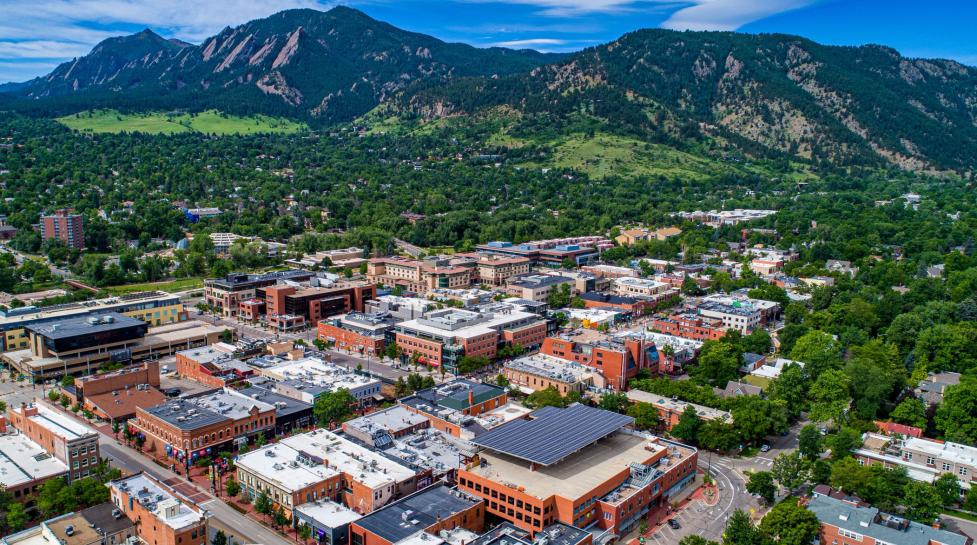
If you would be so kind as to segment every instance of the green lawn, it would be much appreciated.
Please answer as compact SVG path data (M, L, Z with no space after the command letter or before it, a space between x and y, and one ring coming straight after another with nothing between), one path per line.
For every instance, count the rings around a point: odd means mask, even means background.
M104 291L112 295L122 295L139 292L148 291L163 291L171 293L199 288L203 288L203 279L198 277L162 282L134 284L106 287Z
M111 133L140 132L152 134L174 134L186 132L196 132L221 135L267 133L290 133L308 130L307 125L285 119L259 115L245 117L229 115L213 110L193 114L156 112L135 114L123 114L114 110L93 110L62 117L56 120L74 130L93 133Z

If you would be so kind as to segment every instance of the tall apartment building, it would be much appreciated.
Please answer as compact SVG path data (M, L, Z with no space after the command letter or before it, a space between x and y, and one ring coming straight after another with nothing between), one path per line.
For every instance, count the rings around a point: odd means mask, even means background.
M208 533L208 525L210 514L181 493L146 473L142 472L107 483L111 496L111 502L129 519L136 523L136 533L142 542L148 545L205 545L209 544Z
M11 424L57 459L67 465L69 469L67 476L70 481L90 476L99 461L99 435L95 430L45 406L38 401L29 405L24 403L19 407L9 407L7 416Z
M395 328L397 345L408 358L417 353L425 365L442 366L455 373L459 359L464 356L476 356L495 357L499 346L516 344L529 348L540 345L545 337L547 324L540 316L524 311L519 306L503 303L496 303L467 310L449 309L430 312L419 318L399 323Z
M456 289L470 287L475 276L474 260L467 258L453 258L449 259L435 258L417 260L398 257L385 257L370 259L367 266L367 281L388 286L400 286L410 291L422 293L435 289Z
M292 330L315 324L321 319L352 311L362 311L366 301L376 297L375 285L363 282L345 282L326 287L298 287L290 285L278 285L256 288L254 297L241 302L239 314L242 318L252 320L264 317L270 327L282 331Z
M495 287L504 286L509 278L530 272L531 261L528 257L511 256L513 257L484 253L470 253L466 254L457 254L458 256L469 257L476 260L476 271L477 275L475 279L477 283Z
M60 209L49 215L42 216L40 219L40 233L43 240L62 240L69 248L84 249L84 243L83 216L73 213L72 209Z

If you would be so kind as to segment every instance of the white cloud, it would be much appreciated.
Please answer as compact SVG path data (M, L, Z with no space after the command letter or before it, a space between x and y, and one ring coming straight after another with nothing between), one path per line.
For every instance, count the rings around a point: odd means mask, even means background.
M693 0L694 5L686 7L675 12L660 26L664 28L679 30L707 30L730 31L736 30L749 23L777 14L809 6L819 0Z
M535 48L541 46L555 46L564 45L568 42L562 39L546 38L533 38L531 39L523 39L498 42L491 44L491 46L513 48Z

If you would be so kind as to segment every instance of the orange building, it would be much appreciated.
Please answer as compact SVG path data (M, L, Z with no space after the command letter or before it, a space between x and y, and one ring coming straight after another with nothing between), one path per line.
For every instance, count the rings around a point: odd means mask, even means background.
M225 351L211 345L178 352L175 360L176 371L179 376L184 377L214 388L221 388L242 381L255 374L255 370Z
M145 473L141 472L130 476L107 483L111 494L111 502L128 518L135 523L136 532L142 542L148 545L207 545L209 513L198 506L191 500L164 483Z
M483 501L477 497L448 488L439 483L407 496L351 523L349 528L350 538L350 545L391 545L404 542L421 534L429 534L431 545L441 541L437 536L441 531L450 531L457 528L463 528L472 532L480 533L484 527L485 511Z
M9 407L7 415L9 422L27 437L70 468L69 481L87 477L92 473L99 460L99 435L95 430L60 412L47 407L41 401L30 404L23 404L19 407Z
M256 289L254 298L242 301L239 310L239 314L250 320L258 319L263 312L269 326L282 331L290 330L317 323L321 319L352 311L363 311L365 302L376 297L376 286L362 282L348 282L326 287L315 287L299 288L287 285L276 285Z
M281 443L274 443L238 456L235 460L238 481L247 495L252 501L262 492L266 493L276 509L280 506L290 520L296 507L305 503L326 499L336 501L341 495L341 477L339 472L315 461L307 454Z
M595 332L586 331L573 336L547 337L543 343L539 353L582 364L595 369L603 376L607 388L620 391L626 390L628 381L636 376L641 369L647 369L656 374L658 370L659 356L654 343L637 338L617 339Z
M378 355L383 352L388 338L394 336L393 331L396 321L388 314L384 313L370 314L356 312L320 321L317 326L318 338L323 341L334 343L336 348L353 351L358 351L362 354Z
M724 326L721 319L704 317L694 313L684 313L682 314L674 314L668 317L656 317L650 324L651 328L662 333L695 340L719 340L725 335L728 328Z
M548 407L532 412L527 420L515 420L476 437L473 442L481 448L479 463L459 471L459 489L484 499L487 513L501 518L531 533L536 533L557 522L583 528L593 525L619 535L629 533L648 513L667 508L669 499L691 483L696 473L697 451L690 447L624 429L634 421L630 417L578 404L565 408Z

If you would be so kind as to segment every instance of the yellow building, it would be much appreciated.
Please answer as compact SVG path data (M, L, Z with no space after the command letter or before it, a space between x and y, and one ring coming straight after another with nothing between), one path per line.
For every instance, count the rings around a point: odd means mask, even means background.
M186 310L179 296L159 291L134 293L122 296L43 307L30 306L0 311L0 329L3 341L2 352L29 348L29 337L24 327L76 317L115 312L147 322L151 327L180 322L187 319Z

